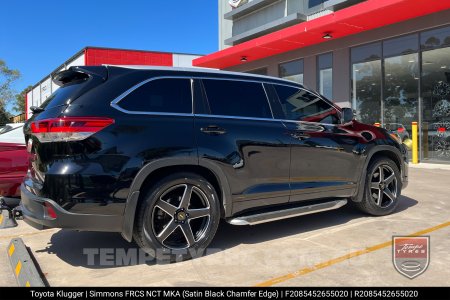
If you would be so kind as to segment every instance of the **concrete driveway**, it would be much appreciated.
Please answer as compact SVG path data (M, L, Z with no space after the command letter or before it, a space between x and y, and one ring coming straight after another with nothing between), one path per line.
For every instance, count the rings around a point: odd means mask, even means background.
M255 285L272 286L450 286L450 170L443 170L410 168L410 185L404 192L398 209L394 214L384 217L368 217L349 205L337 210L249 227L233 226L223 222L206 256L188 261L172 264L156 264L144 257L139 260L139 250L135 244L126 242L119 234L105 233L78 232L56 229L37 231L20 221L19 228L0 230L0 263L2 270L0 274L0 285L15 286L16 282L6 254L6 246L13 237L21 237L34 255L46 279L51 286L251 286ZM398 273L393 267L391 242L393 235L411 235L430 235L431 243L431 262L425 273L411 280Z

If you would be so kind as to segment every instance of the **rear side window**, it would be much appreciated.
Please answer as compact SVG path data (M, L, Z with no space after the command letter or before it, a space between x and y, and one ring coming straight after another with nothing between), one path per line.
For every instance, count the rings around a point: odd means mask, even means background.
M119 106L129 111L144 112L180 113L192 113L192 107L191 84L190 79L168 78L166 79L157 79L149 82L136 89L119 102Z
M281 104L282 108L287 120L301 121L318 122L330 124L336 124L339 122L338 113L336 109L328 103L319 97L303 89L286 86L274 85L276 91Z
M211 112L214 115L235 116L259 118L272 118L272 115L262 83L225 80L215 80L205 79L203 83Z

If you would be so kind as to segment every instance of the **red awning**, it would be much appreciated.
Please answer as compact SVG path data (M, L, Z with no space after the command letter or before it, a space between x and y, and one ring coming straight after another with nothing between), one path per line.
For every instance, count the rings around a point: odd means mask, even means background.
M328 15L292 26L243 43L193 60L193 66L216 68L221 69L241 64L241 58L246 57L249 62L304 47L325 42L324 36L327 32L335 39L392 24L437 12L450 9L450 0L368 0Z

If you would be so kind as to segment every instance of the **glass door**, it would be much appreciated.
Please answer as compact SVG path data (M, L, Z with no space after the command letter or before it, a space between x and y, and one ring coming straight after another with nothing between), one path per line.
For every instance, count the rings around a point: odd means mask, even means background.
M352 96L352 106L356 111L356 119L363 123L370 124L381 123L381 59L371 61L352 64Z
M450 48L442 48L422 52L422 85L423 113L422 142L423 158L433 160L450 162Z
M419 74L418 53L403 55L386 58L384 60L384 85L383 94L384 98L383 107L383 126L387 129L398 134L403 141L412 137L412 121L419 121L418 109L419 99Z

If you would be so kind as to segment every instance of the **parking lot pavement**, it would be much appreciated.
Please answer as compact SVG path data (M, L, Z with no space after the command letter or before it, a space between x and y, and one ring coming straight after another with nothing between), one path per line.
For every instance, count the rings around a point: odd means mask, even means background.
M54 229L38 232L21 222L18 228L0 230L0 265L4 266L0 274L0 285L16 285L6 254L6 246L13 237L21 237L34 254L50 286L226 286L270 285L305 286L450 286L450 255L450 171L410 168L410 186L405 190L398 208L394 214L384 217L368 217L348 205L338 210L253 226L234 226L222 223L207 256L175 264L158 264L135 261L132 256L139 253L135 244L124 241L120 234L81 232ZM411 280L398 273L393 267L390 241L393 235L408 235L414 233L430 235L431 262L425 273Z

